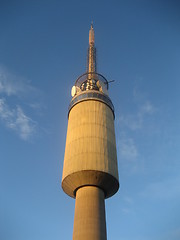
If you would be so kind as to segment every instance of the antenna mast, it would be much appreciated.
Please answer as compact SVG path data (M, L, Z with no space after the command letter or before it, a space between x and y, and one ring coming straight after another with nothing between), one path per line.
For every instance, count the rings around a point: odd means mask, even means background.
M96 71L96 50L94 42L95 42L94 39L95 39L94 36L94 32L93 25L91 22L91 27L89 31L89 45L88 50L87 65L87 72L90 73L95 73Z

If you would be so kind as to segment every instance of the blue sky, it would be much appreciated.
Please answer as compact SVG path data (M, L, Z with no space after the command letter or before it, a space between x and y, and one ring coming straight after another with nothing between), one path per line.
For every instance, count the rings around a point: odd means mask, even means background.
M121 188L118 193L106 201L107 235L110 240L151 240L175 240L180 239L180 146L180 66L180 1L141 0L113 1L49 1L2 1L0 3L0 140L0 238L4 240L47 240L72 239L74 207L75 201L64 194L61 188L61 181L66 134L68 105L71 99L70 90L78 76L86 71L86 58L88 43L88 32L93 19L95 32L95 42L97 49L98 72L104 75L109 80L116 80L110 86L109 94L114 104L116 117L115 122L119 171Z

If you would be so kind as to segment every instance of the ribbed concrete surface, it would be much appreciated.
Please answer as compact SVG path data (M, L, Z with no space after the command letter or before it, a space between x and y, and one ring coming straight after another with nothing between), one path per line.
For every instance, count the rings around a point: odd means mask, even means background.
M77 190L76 197L75 211L74 222L73 236L73 240L105 240L107 239L106 234L106 228L105 211L104 194L102 190L97 187L89 186L85 187L83 187Z
M114 118L112 110L105 104L99 101L91 100L86 100L88 101L81 102L76 105L70 110L69 117L64 162L62 184L63 190L69 195L73 197L73 193L75 192L76 188L85 185L94 185L99 186L99 182L102 181L100 186L106 192L106 196L111 196L117 191L119 186L118 181L118 172L117 163L116 146L114 124ZM91 174L89 178L87 177L88 171L96 171L102 174ZM105 178L110 182L109 187L106 183ZM102 176L104 171L104 179ZM106 178L108 174L110 178ZM75 183L74 179L76 179L76 185Z

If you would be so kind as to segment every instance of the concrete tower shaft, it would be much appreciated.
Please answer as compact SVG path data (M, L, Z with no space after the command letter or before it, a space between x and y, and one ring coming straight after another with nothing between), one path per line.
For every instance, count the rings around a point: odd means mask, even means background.
M88 186L78 189L76 196L75 212L74 219L73 240L104 240L107 238L106 235L106 230L105 211L104 192L99 188L92 186Z
M119 185L117 161L116 146L114 123L114 107L108 95L108 81L100 74L96 73L96 59L94 41L94 30L92 24L89 34L88 65L87 72L77 79L71 91L72 99L69 106L68 119L68 125L65 150L62 183L62 187L65 193L76 199L73 236L73 240L106 240L105 204L104 199L112 196L118 191Z

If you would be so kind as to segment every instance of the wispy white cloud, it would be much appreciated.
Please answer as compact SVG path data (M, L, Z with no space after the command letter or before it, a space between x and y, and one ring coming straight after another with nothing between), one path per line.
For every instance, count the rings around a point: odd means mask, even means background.
M123 136L118 140L117 145L118 145L118 149L120 156L122 159L131 160L131 161L136 159L138 155L138 151L133 139L129 137Z
M37 122L32 119L28 114L25 114L23 103L23 102L18 101L25 98L28 99L27 97L28 95L33 96L35 92L37 93L36 89L27 81L21 77L16 76L12 74L0 65L0 119L2 124L15 132L19 135L21 139L26 140L33 136L37 129ZM26 105L31 107L33 109L40 109L40 104L33 100L33 104L28 102L26 99ZM28 106L27 108L26 112L28 112ZM13 98L13 104L11 103ZM21 97L21 99L18 98Z
M121 133L117 135L119 136L117 139L117 151L118 159L120 160L120 164L121 172L124 171L129 175L136 174L141 168L138 169L139 163L139 156L138 149L133 138L129 137L125 132L119 132Z
M126 195L123 197L123 200L128 204L133 204L133 199L130 197Z
M149 102L151 101L147 101L141 106L140 110L140 114L144 115L145 114L153 114L156 110L156 108L152 105L153 104Z
M152 104L150 101L146 101L139 107L137 112L134 114L121 115L119 118L119 121L122 127L124 126L132 130L137 130L142 128L143 126L144 120L147 115L152 115L156 110L156 109Z
M36 127L37 124L30 118L26 115L25 114L20 106L15 107L17 108L11 109L10 109L8 105L6 103L5 99L0 99L0 118L2 121L6 126L7 127L13 130L18 133L20 137L24 140L26 140L34 134Z
M19 94L18 93L23 91L23 89L21 85L20 84L16 85L18 84L15 85L12 81L8 79L6 75L1 72L0 73L0 93L4 93L8 95L8 96L13 95ZM10 79L12 79L11 77Z
M27 92L31 91L35 91L35 88L33 87L26 81L20 77L18 77L10 73L1 66L0 67L0 94L4 94L8 96L12 96L13 95L18 96L21 94L27 93Z
M133 96L134 100L134 109L129 113L122 112L120 116L118 117L117 118L117 149L119 157L120 160L124 170L130 174L135 174L140 171L140 172L144 172L144 166L143 159L141 156L141 150L139 147L138 142L136 142L135 137L136 139L135 132L139 130L143 131L146 121L149 121L150 117L151 117L155 114L157 110L155 106L149 100L145 99L145 96L136 91ZM152 127L148 125L150 129ZM147 132L147 128L146 126L146 130Z
M124 214L129 214L131 211L131 209L126 207L124 207L121 209Z
M40 103L33 103L35 102L29 104L29 105L32 109L39 110L42 108L42 104Z

